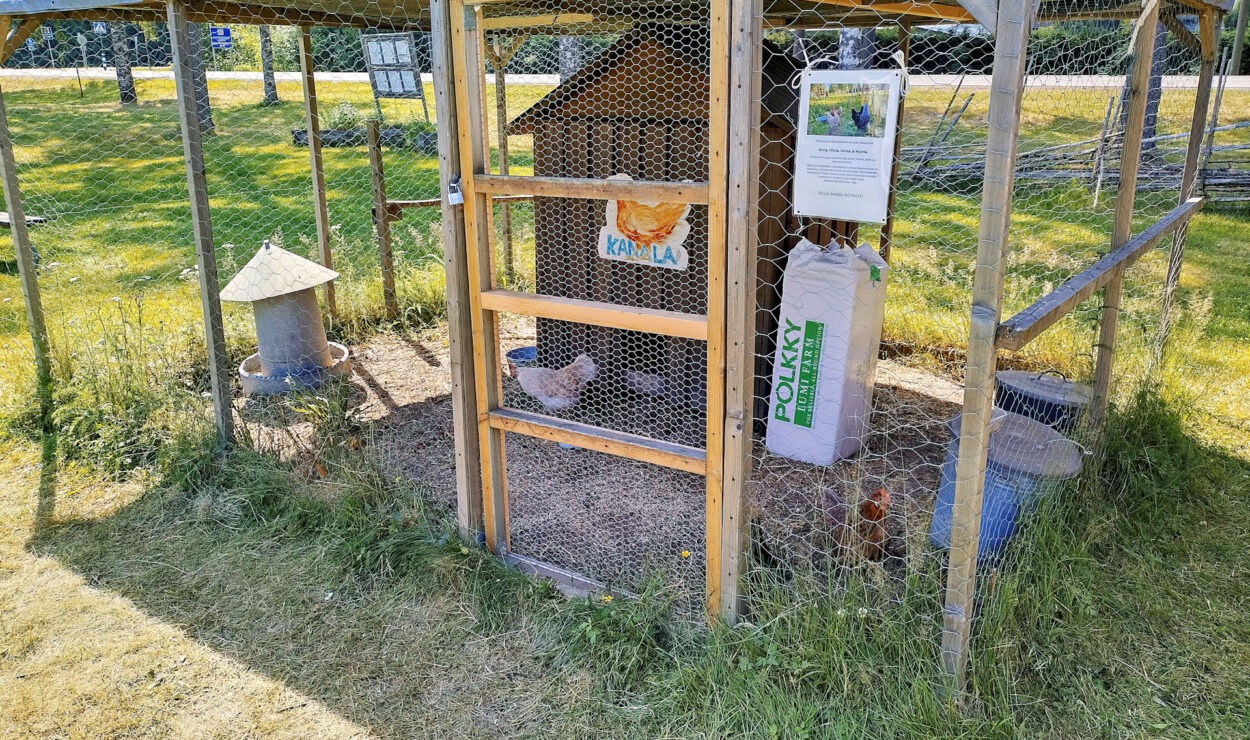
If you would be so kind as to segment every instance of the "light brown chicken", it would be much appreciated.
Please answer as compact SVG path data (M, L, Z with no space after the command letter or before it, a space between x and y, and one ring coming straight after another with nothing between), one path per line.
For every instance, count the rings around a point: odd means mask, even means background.
M887 534L885 521L891 504L890 493L884 488L878 488L861 502L859 509L858 531L861 550L864 557L870 560L880 560L884 556Z
M587 383L596 377L597 369L593 360L587 354L581 354L568 366L558 369L534 367L513 367L510 373L519 383L523 391L533 397L549 410L561 410L570 408L577 404L580 399L580 395Z
M616 200L616 227L621 234L635 243L652 245L661 243L670 236L689 208L688 204L674 203L660 203L650 204L636 201Z

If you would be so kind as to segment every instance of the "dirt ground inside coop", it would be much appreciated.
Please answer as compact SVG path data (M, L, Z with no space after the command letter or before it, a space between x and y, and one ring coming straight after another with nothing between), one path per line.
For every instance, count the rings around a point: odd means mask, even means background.
M510 433L506 439L511 552L564 568L619 590L636 592L661 582L681 598L702 594L705 545L704 480L700 476ZM825 573L858 557L848 541L857 502L880 487L890 491L891 505L885 519L887 566L916 562L928 550L927 532L948 438L945 422L957 413L963 390L951 381L883 359L879 364L869 435L862 454L831 466L814 466L768 454L759 440L754 449L754 473L746 491L756 555L791 572ZM349 412L362 449L372 450L388 474L402 476L420 486L432 500L450 510L455 508L455 452L450 395L449 351L445 334L433 330L404 336L385 334L353 349L354 371ZM296 415L271 413L265 401L239 401L235 407L246 431L260 449L293 458L315 446L313 425ZM532 325L500 328L504 350L534 343Z

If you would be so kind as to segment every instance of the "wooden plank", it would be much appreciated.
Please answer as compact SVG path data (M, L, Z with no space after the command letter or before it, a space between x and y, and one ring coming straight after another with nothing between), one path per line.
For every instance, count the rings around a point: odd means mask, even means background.
M388 200L386 204L387 213L394 214L397 210L418 208L437 207L444 205L445 199L441 197L439 198L408 200ZM515 195L513 196L493 196L491 200L495 203L504 202L514 202L533 201L534 195ZM392 215L392 221L396 218Z
M708 202L708 261L706 371L706 447L708 464L706 474L706 535L707 547L706 570L707 609L710 617L716 619L737 608L737 603L728 603L721 587L723 574L723 539L722 518L724 511L723 481L726 368L726 272L728 164L728 120L730 107L729 42L731 31L728 0L711 0L709 25L710 41L709 85L708 168L709 191L718 194ZM758 113L750 119L749 128L758 129Z
M184 5L177 0L169 0L166 6L173 56L173 67L181 128L196 256L210 380L210 390L219 448L233 442L234 423L229 386L232 368L227 355L220 299L220 292L200 126L190 53L187 21L183 13Z
M565 26L590 23L594 21L594 15L582 13L557 13L526 16L506 16L485 18L481 25L483 31L490 31L519 28L532 29L543 27Z
M494 288L491 246L489 194L479 190L474 173L484 172L487 162L487 143L481 124L483 120L480 35L476 29L476 14L461 0L450 0L450 20L457 128L463 191L469 295L472 316L474 371L477 401L480 463L482 474L483 529L487 546L498 555L509 550L505 457L503 432L489 427L489 413L501 406L502 387L497 320L494 313L483 308L481 294Z
M587 178L530 176L508 176L477 174L474 178L479 192L504 195L526 195L542 197L573 198L604 200L620 199L653 202L709 204L709 183L687 183L634 180L630 181Z
M489 56L494 72L497 147L499 164L498 169L499 174L506 176L510 173L507 102L505 73L504 68L510 55L502 46L502 42L497 37L492 44L484 45L483 50ZM501 247L503 262L502 278L505 285L513 285L515 278L511 211L507 202L503 202L501 209L502 242Z
M381 141L378 119L370 119L365 121L373 200L373 222L378 244L385 312L386 318L392 320L398 315L398 306L396 292L390 228L390 220L387 215L387 203Z
M6 62L25 42L39 26L41 22L38 18L26 18L10 30L4 41L3 48L0 52L0 64Z
M330 229L323 161L318 103L315 80L311 28L301 25L299 35L300 63L309 151L317 245L320 261L327 268L334 269L330 243ZM324 298L332 320L338 319L333 280L324 283Z
M463 537L474 540L483 530L483 507L480 447L477 425L478 407L473 347L474 341L470 280L463 207L451 204L443 196L436 201L441 207L446 287L457 492L457 523ZM445 0L430 0L432 72L435 100L440 192L446 194L452 182L459 178L460 160L457 107L452 55L449 1Z
M0 90L0 177L11 228L20 285L26 313L28 330L31 337L42 414L46 416L51 411L52 389L52 374L49 341L38 282L34 253L27 228L29 218L25 216L12 141L8 125L7 112L2 90Z
M958 690L963 688L973 614L981 506L993 403L996 356L994 338L1000 316L1004 282L1028 35L1035 6L1033 0L1001 0L994 56L981 213L965 382L965 391L958 452L943 621L942 652L943 666Z
M594 451L692 473L704 474L707 464L706 452L701 449L596 426L514 409L503 408L489 413L489 423L492 428L504 431L571 445Z
M656 309L651 309L539 294L498 289L483 291L481 295L482 306L487 311L505 312L569 322L699 340L707 340L709 323L706 316Z
M1213 11L1199 15L1199 51L1201 62L1180 190L1180 197L1183 202L1191 196L1198 171L1203 135L1210 99L1216 61L1216 48L1218 44L1217 16ZM1172 321L1172 307L1182 268L1187 231L1186 223L1175 232L1171 246L1160 306L1160 320L1156 333L1153 358L1156 364L1160 362L1171 331ZM1250 1L1243 0L1243 5Z
M741 576L746 564L748 529L743 503L745 489L751 475L756 335L756 273L760 192L759 180L760 110L762 51L761 0L734 0L730 7L727 179L725 314L725 402L723 424L723 460L719 583L720 601L719 618L734 624L741 611Z
M1202 44L1198 38L1192 34L1173 12L1160 15L1159 21L1166 27L1182 45L1196 55L1202 55Z
M902 148L902 135L895 135L893 158L891 166L890 187L887 198L887 209L886 222L881 226L878 252L882 259L888 263L892 252L898 184L900 171ZM899 24L899 48L902 54L903 69L906 69L909 62L910 44L910 23L904 22ZM900 96L898 103L897 118L898 126L902 124L905 107L905 96ZM993 28L992 24L986 28Z
M853 9L859 9L887 15L899 15L923 18L931 18L968 23L978 22L972 13L962 7L942 5L926 2L908 3L910 2L881 3L870 0L813 0L821 4Z
M1022 348L1116 277L1170 234L1181 228L1203 207L1204 199L1195 196L1181 204L1139 235L1112 251L1044 297L1000 325L996 333L996 343L1001 349L1018 350Z
M635 594L610 587L606 584L566 569L535 559L513 553L503 556L503 563L529 575L554 581L556 589L567 597L574 598L584 598L593 594L608 593L627 598L636 598Z
M1135 30L1136 35L1130 72L1127 114L1124 127L1120 161L1120 171L1112 229L1111 247L1113 251L1130 240L1144 127L1149 94L1149 77L1161 0L1146 5L1140 21ZM1089 422L1097 429L1107 410L1114 364L1114 357L1123 287L1123 269L1117 271L1105 287L1094 379L1094 396L1089 409Z

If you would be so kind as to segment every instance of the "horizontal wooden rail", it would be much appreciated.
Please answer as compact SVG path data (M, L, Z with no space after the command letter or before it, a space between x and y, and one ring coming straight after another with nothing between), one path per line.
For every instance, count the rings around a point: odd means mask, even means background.
M699 204L709 204L710 187L706 182L693 183L637 180L620 180L534 176L515 176L476 174L472 177L474 186L478 192L506 195L529 195L533 196L611 200L619 199L636 201Z
M596 426L513 409L499 409L488 413L488 422L491 428L570 445L629 459L637 460L701 475L706 475L706 452L701 449Z
M557 320L706 341L707 337L706 316L655 309L646 309L592 301L498 289L481 292L482 308L489 311L506 312Z
M387 200L386 205L387 222L402 220L402 211L406 209L416 209L442 206L442 198L433 198L429 199L407 200ZM534 197L530 195L509 195L507 196L496 196L492 198L492 202L497 203L525 201L531 201Z
M1182 226L1203 207L1204 198L1194 197L1175 208L1153 225L1118 248L1105 255L1092 265L1008 320L1000 324L996 333L996 346L1009 350L1021 349L1108 283L1168 235Z

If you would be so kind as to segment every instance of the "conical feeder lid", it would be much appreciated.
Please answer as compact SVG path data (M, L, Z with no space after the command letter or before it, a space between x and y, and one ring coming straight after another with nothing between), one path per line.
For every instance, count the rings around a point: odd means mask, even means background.
M339 276L337 272L271 244L267 239L256 254L231 280L221 292L220 297L223 301L252 302L275 297L311 288L333 280Z

